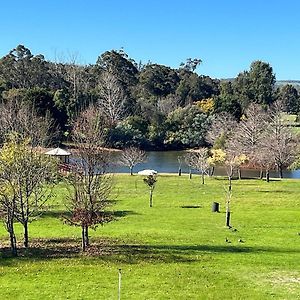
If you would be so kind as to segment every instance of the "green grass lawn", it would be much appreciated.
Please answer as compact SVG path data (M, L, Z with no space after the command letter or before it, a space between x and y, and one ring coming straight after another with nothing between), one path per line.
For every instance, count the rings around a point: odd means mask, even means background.
M30 224L29 230L32 248L26 252L22 249L20 258L10 258L5 249L7 239L5 229L0 229L0 241L3 249L0 253L0 299L117 299L118 269L122 269L122 299L300 299L300 180L287 180L266 182L255 180L233 180L232 215L232 229L225 228L225 194L226 180L219 178L206 180L206 185L201 185L198 175L191 180L186 176L159 176L154 193L154 207L149 208L149 191L140 176L116 175L114 191L116 202L110 209L114 210L117 220L91 232L92 247L88 255L80 253L80 229L65 225L60 217L63 210L62 202L67 193L62 184L56 188L56 196L49 204L49 208L43 216ZM213 201L220 202L221 213L211 213L211 205ZM18 236L21 241L21 228L17 227ZM225 242L226 237L231 243Z

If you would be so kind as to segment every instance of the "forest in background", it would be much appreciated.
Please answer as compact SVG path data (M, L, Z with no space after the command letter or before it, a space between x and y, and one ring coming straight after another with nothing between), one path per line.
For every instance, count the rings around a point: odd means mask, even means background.
M283 112L299 115L300 108L299 86L290 84L276 85L276 77L271 65L261 61L254 61L247 70L238 74L236 78L229 80L212 79L208 76L196 74L196 68L203 62L198 58L189 58L176 69L150 62L144 64L131 58L122 50L113 50L102 53L94 64L82 65L74 54L64 61L47 61L42 54L35 55L23 45L19 45L0 59L0 99L3 104L14 102L32 108L41 117L50 118L54 137L51 141L52 146L65 142L71 142L69 135L72 125L78 114L92 104L98 108L106 125L104 129L105 137L108 147L123 148L134 146L145 149L162 150L192 148L210 145L206 137L214 120L223 112L230 113L238 123L251 103L255 103L265 109L277 100L281 100Z

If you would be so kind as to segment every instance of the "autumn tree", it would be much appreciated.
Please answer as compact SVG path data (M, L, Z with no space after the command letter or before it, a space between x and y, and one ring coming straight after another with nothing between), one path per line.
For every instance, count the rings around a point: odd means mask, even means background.
M77 160L71 167L72 171L70 175L67 179L70 185L70 196L66 206L71 215L65 217L68 224L81 227L82 235L82 249L84 252L89 245L89 228L95 229L98 224L103 224L109 221L110 217L105 214L104 210L110 203L108 197L111 190L112 182L112 176L109 172L110 160L110 154L108 150L102 147L105 146L103 118L98 109L94 107L90 107L78 116L73 125L72 137L73 141L77 146Z
M17 248L16 237L14 228L15 218L15 194L12 187L10 182L10 178L9 174L7 174L2 166L0 177L0 218L3 220L4 226L9 235L11 251L13 256L17 256Z
M48 157L43 154L36 151L32 148L27 140L23 141L17 139L5 143L0 153L0 165L1 175L0 179L6 184L2 188L2 196L7 192L6 197L13 197L13 202L11 207L13 214L15 220L22 224L24 231L24 246L29 247L29 239L28 226L32 219L41 209L46 202L51 196L52 192L51 185L54 181L56 173L56 163L52 158ZM3 191L3 190L6 186L10 187Z
M135 147L130 147L126 148L122 151L121 156L119 160L119 163L124 166L129 167L130 171L130 175L133 175L133 169L137 164L145 162L147 158L146 152L145 151Z

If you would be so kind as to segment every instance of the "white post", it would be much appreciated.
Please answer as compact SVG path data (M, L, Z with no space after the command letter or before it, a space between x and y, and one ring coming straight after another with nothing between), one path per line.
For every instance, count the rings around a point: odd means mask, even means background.
M121 298L121 278L122 274L121 273L121 269L119 269L119 277L118 292L118 300L122 299Z

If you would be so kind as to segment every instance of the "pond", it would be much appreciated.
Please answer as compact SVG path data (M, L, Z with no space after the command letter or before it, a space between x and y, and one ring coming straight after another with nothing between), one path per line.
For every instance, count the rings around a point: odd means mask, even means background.
M148 158L146 162L138 165L134 167L134 173L144 169L153 169L161 173L177 173L179 166L178 157L182 156L187 152L183 151L147 151ZM286 170L283 172L284 178L300 178L300 170ZM259 171L250 169L242 169L242 177L259 177ZM114 168L114 172L119 173L129 173L129 168L117 166ZM215 175L226 175L226 171L222 168L217 168L215 171ZM183 159L181 168L183 173L189 173L189 167L185 164ZM277 171L271 171L269 176L274 178L279 177ZM197 172L193 170L193 174ZM117 153L116 158L117 161Z

